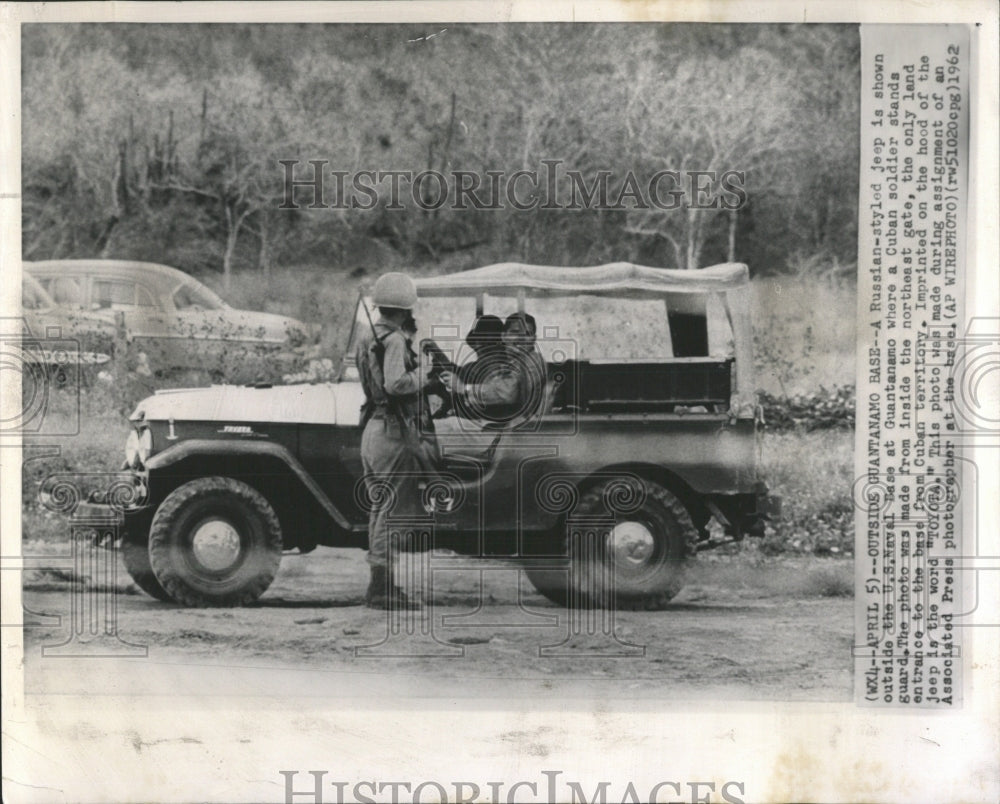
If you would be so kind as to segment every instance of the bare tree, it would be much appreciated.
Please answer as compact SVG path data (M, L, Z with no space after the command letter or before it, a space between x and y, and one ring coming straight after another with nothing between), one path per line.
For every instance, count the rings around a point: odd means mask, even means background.
M692 171L708 171L720 177L725 171L738 171L749 177L763 178L769 167L776 166L782 156L797 146L794 116L796 86L790 68L772 53L753 48L743 48L728 57L708 56L683 60L665 77L653 62L636 65L634 74L622 76L631 88L625 110L628 144L636 162L652 173L665 169L680 172L683 201L676 210L634 210L629 216L628 232L661 238L671 245L678 267L699 268L713 218L727 214L727 248L730 258L735 258L738 210L726 210L718 201L713 208L690 177ZM778 171L767 176L768 187L776 188L782 179Z
M278 161L281 148L287 145L289 108L276 108L273 97L259 74L250 69L221 76L209 91L206 87L200 94L200 112L197 122L183 139L178 168L167 172L153 186L158 189L189 195L217 208L223 234L222 267L224 289L231 289L234 260L241 236L249 230L260 238L259 264L267 266L268 230L266 217L282 200L281 173Z

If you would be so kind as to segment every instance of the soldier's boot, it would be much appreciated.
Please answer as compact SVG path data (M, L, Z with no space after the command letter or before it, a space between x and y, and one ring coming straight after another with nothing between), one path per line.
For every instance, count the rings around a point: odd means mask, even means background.
M371 566L370 581L366 595L366 604L369 608L383 610L420 610L420 603L409 599L405 592L393 583L388 567L383 566Z
M370 567L370 581L366 593L365 600L367 607L378 608L385 608L385 601L387 596L388 580L387 568L383 566L373 566Z

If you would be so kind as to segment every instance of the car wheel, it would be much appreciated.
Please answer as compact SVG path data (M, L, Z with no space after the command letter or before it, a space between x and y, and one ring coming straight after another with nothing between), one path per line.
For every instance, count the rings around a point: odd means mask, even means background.
M243 482L227 477L207 477L188 482L171 492L160 505L153 519L149 539L149 560L156 579L172 600L187 606L233 606L244 605L260 597L274 579L282 556L282 537L277 515L262 494Z
M597 486L584 494L555 539L559 555L566 556L564 569L526 569L529 579L541 594L560 605L571 607L653 610L662 608L682 589L689 558L695 554L698 535L688 510L672 492L657 484L644 481L641 504L627 513L616 513L607 526L592 524L609 519L608 494L619 481L613 480Z
M145 538L139 539L126 532L121 545L121 553L124 566L134 582L140 589L160 601L169 602L172 598L161 585L154 575L150 564L148 543Z

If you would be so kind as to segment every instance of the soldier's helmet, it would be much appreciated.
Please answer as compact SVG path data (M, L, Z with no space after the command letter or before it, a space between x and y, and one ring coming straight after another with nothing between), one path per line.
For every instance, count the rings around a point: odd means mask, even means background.
M412 310L417 302L417 292L413 280L406 274L399 272L389 272L380 276L376 282L373 291L373 301L376 306Z

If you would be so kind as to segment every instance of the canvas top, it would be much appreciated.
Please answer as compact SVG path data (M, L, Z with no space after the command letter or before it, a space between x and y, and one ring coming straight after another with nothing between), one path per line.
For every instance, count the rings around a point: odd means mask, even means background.
M747 286L749 282L749 270L743 263L728 263L692 270L655 268L623 262L602 265L586 267L565 267L534 265L518 263L502 263L462 272L416 280L418 294L423 297L450 296L462 294L483 293L498 296L517 296L523 292L526 296L568 296L580 294L602 295L633 299L659 299L667 294L719 292Z

